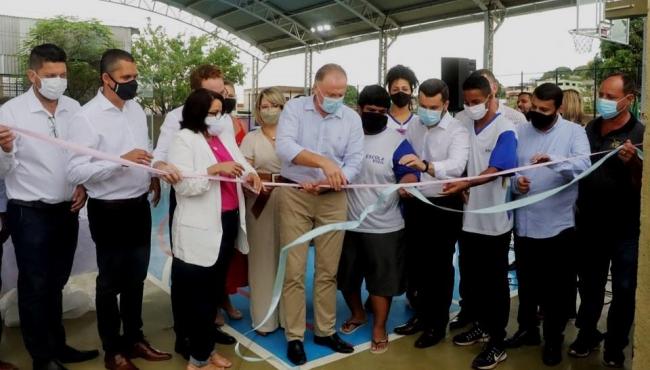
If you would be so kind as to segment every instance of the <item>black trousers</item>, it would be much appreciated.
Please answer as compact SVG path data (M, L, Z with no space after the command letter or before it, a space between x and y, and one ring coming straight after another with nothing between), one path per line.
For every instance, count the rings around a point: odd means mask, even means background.
M119 353L127 350L134 344L143 339L142 326L142 310L143 288L149 262L151 242L151 216L149 203L145 194L137 198L119 201L107 201L92 199L88 200L88 213L91 236L96 245L98 272L96 288L96 303L98 330L105 351L110 354ZM121 327L124 335L119 335Z
M511 237L511 232L495 236L462 232L459 242L459 268L464 272L461 278L465 287L465 305L464 309L470 309L471 317L476 317L479 324L490 336L493 343L501 343L506 335L506 328L509 316L510 296L508 277L508 255Z
M515 236L515 250L517 262L517 273L519 288L519 302L518 321L520 329L531 329L539 325L537 317L537 305L541 306L544 312L543 333L546 342L557 342L562 340L562 336L568 320L568 309L570 300L573 299L572 288L572 280L575 275L575 264L573 259L575 244L575 229L570 228L553 237L541 239Z
M611 263L612 289L612 298L607 317L607 331L605 339L605 350L622 351L629 343L629 335L633 323L635 311L635 297L637 281L638 252L639 248L638 240L639 236L638 231L629 232L594 227L594 223L585 220L577 224L578 238L578 263L579 291L581 299L576 326L580 328L580 334L589 336L597 334L597 325L603 309L605 294L605 288Z
M239 227L239 211L230 211L222 213L222 223L223 233L218 258L214 265L207 267L190 264L176 258L176 278L172 287L177 293L177 307L187 314L185 321L190 344L190 353L193 358L200 361L206 361L214 348L214 321L219 302L219 298L223 293L229 263L233 253Z
M67 282L71 272L78 236L78 214L70 211L71 203L67 202L56 205L48 205L37 202L24 203L19 201L8 201L8 221L14 246L18 270L18 305L23 339L26 347L33 359L46 361L55 358L65 344L66 339L62 319L62 290Z
M453 263L453 257L456 243L460 235L462 224L462 213L455 213L443 210L426 204L416 199L407 199L404 204L408 252L411 256L407 270L411 272L410 286L418 292L415 301L416 316L422 321L425 328L445 332L449 319L449 311L452 300L455 273ZM462 210L463 204L462 199L456 195L451 197L429 198L432 203L448 208Z
M183 305L178 283L177 283L179 268L184 264L183 261L175 257L172 257L172 262L170 278L171 282L171 303L174 326L174 330L177 341L187 340L189 337L189 332L187 320L189 316L187 312L184 311L185 305ZM173 239L172 230L174 213L177 203L174 189L172 186L170 190L169 213L169 224L170 246L172 246L172 255L173 253Z

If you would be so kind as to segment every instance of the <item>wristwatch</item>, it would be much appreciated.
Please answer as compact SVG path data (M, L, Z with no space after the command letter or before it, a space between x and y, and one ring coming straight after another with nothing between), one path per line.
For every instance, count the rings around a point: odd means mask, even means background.
M422 160L422 161L425 165L425 169L421 172L426 173L427 173L429 169L429 165L430 165L428 161L426 160Z

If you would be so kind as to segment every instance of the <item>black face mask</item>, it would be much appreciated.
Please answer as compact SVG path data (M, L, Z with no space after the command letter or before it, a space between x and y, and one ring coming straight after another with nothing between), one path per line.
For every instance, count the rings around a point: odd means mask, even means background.
M386 129L387 125L387 117L384 113L368 112L362 112L361 114L362 124L365 134L374 135L382 132Z
M133 99L137 96L138 83L136 79L130 81L125 83L118 83L111 75L107 73L113 82L115 82L115 86L113 90L118 96L121 99L125 101Z
M402 108L409 104L411 101L411 95L401 91L391 95L391 101L398 107Z
M224 114L229 114L235 109L236 105L236 99L234 98L225 98L224 101L222 110Z
M556 112L550 115L546 115L536 111L530 110L526 116L531 122L534 127L539 130L545 130L549 128L553 123L557 116Z

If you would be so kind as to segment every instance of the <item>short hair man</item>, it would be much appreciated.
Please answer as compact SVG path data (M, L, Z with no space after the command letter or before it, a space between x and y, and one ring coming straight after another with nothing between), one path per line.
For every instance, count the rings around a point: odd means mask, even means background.
M356 112L342 103L347 87L347 75L341 66L334 64L326 64L318 70L315 77L314 92L311 96L290 100L282 111L277 132L276 151L282 163L280 180L289 183L300 184L303 190L288 187L276 189L279 193L280 242L285 245L318 226L345 221L347 217L347 202L342 187L355 179L360 171L363 158L363 143L364 137L361 119ZM336 312L336 277L344 233L332 232L315 238L316 267L314 284L315 342L328 347L337 352L353 353L353 347L339 338L335 330ZM283 291L285 332L288 343L288 357L293 364L300 365L306 363L303 341L305 329L306 310L304 278L307 259L308 244L303 244L289 251Z
M525 115L521 112L509 107L509 106L500 103L497 98L497 94L500 86L499 82L496 78L492 71L488 69L479 69L472 74L479 75L485 77L489 81L491 92L497 104L497 113L499 113L516 125L523 122L527 122Z
M407 198L404 203L404 210L406 225L407 255L407 270L409 274L409 286L418 292L414 302L415 314L407 323L394 329L397 334L408 335L424 331L414 344L418 348L425 348L435 345L445 337L453 291L454 277L453 257L455 246L462 228L462 214L448 212L426 204L417 199ZM469 141L467 128L448 113L449 99L449 89L444 81L437 79L428 79L419 86L417 118L407 131L406 135L408 140L414 147L416 155L402 157L402 162L422 172L422 181L442 180L461 177L466 169L469 152ZM441 196L442 185L425 186L419 189L430 202L451 209L462 210L463 198L458 194ZM437 225L437 231L432 239L430 233L430 228L433 224Z
M24 136L16 137L7 127L1 127L0 134L3 149L0 158L0 176L5 178L8 200L7 212L18 266L19 311L24 342L33 360L33 369L64 369L63 363L87 361L98 356L98 351L79 351L65 344L65 332L62 322L62 291L70 275L78 238L78 211L85 205L86 193L84 188L66 179L65 170L67 159L65 152L53 145L44 144L39 140ZM63 94L67 87L67 59L65 51L53 44L45 44L34 47L30 54L27 74L32 86L27 92L9 101L0 108L0 123L20 127L53 137L67 138L70 131L70 121L79 108L79 103Z
M540 339L536 307L541 306L544 313L543 333L544 339L543 363L549 366L557 365L562 359L563 334L568 318L566 307L570 307L575 277L574 257L575 241L575 224L574 209L579 187L575 185L547 199L515 210L515 249L519 289L518 330L508 342L509 346L516 347L526 344L539 343ZM553 83L544 83L534 90L531 109L528 114L531 121L517 126L518 145L517 152L519 167L563 158L580 157L573 160L516 174L513 184L513 192L516 198L523 198L565 185L570 182L590 166L590 148L584 129L562 118L559 111L563 98L563 90Z
M483 342L488 343L474 360L472 366L478 369L491 369L507 358L504 342L510 302L508 279L508 254L513 223L507 212L484 214L465 212L463 220L463 230L459 239L461 281L464 287L462 294L464 302L463 310L469 309L469 316L478 319L477 324L470 330L454 337L454 343L463 346ZM468 176L488 175L516 167L517 161L516 155L517 141L514 124L498 111L498 102L487 79L479 74L473 74L463 83L464 109L455 118L463 122L470 133L470 150L467 172ZM466 211L479 209L505 202L509 189L509 177L493 176L474 180L454 182L443 186L443 194L449 195L469 190L468 200L465 206Z
M617 156L611 158L580 182L577 209L579 288L581 302L576 324L580 329L577 339L571 344L569 354L576 357L587 357L598 345L604 336L596 329L602 311L609 267L611 262L613 296L608 313L603 359L604 363L612 367L622 367L625 359L623 351L628 344L631 327L634 319L640 224L640 195L643 160L636 154L637 145L642 145L645 126L629 110L636 96L635 82L628 74L615 73L602 80L596 105L599 116L585 127L592 152L610 151L623 145ZM603 158L601 154L592 157L593 162Z
M527 115L531 108L532 104L532 94L528 92L521 92L518 94L517 105L517 110L525 115Z
M151 214L148 196L152 181L150 172L95 158L79 153L71 153L67 168L68 180L75 184L83 184L89 193L88 218L92 238L96 245L98 270L96 300L98 330L105 351L104 366L110 370L132 370L137 368L129 359L139 357L152 361L170 360L171 355L154 349L145 339L142 329L142 305L144 282L146 278L151 246ZM130 53L119 49L109 49L102 55L100 66L102 86L95 97L82 107L72 120L69 141L87 147L120 156L124 159L145 165L151 164L152 155L146 151L149 141L145 112L133 99L137 96L137 65Z

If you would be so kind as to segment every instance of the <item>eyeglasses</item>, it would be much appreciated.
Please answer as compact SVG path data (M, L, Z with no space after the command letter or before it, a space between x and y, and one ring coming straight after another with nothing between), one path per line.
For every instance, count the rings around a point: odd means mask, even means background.
M56 121L54 116L50 116L49 115L48 120L50 131L50 135L54 137L54 138L58 138L58 134L56 126Z

